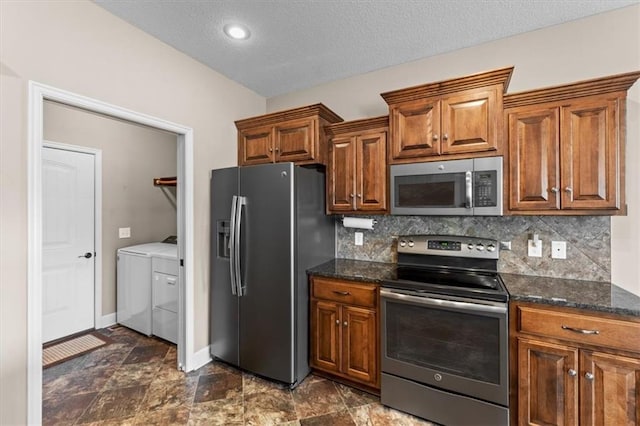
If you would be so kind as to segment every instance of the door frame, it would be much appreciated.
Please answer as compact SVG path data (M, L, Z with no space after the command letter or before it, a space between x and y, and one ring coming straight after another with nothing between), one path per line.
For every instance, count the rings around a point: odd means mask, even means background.
M93 225L94 237L94 252L99 252L99 255L94 256L94 328L101 328L110 325L105 322L102 317L102 259L103 255L101 250L102 244L102 150L94 148L80 146L56 142L43 139L42 148L47 148L79 153L93 155L94 159L94 221Z
M30 80L28 84L28 137L27 146L28 176L28 211L27 314L27 420L29 424L41 424L42 418L42 180L42 160L44 101L49 100L101 114L121 119L177 134L177 187L178 256L181 264L179 270L180 280L178 314L178 367L186 372L195 369L194 326L194 214L194 186L193 129L182 125L158 118Z

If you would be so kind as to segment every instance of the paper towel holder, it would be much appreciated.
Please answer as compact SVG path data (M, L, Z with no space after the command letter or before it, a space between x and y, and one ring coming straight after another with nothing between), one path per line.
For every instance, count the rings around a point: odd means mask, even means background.
M379 222L375 219L368 219L371 220L371 226L370 228L366 227L361 228L363 229L368 229L373 230L375 225ZM355 217L353 218L342 215L340 219L345 227L348 227L344 224L345 220L346 219L356 219ZM360 219L366 219L364 218L357 218Z

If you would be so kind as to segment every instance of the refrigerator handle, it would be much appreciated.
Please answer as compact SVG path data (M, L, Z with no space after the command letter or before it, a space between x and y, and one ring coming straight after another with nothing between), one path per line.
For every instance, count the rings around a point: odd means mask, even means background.
M229 250L230 254L229 258L230 272L231 291L233 295L237 295L237 286L236 281L235 254L235 231L236 225L237 203L238 198L235 194L232 198L230 218L231 222L230 227Z
M234 231L235 235L235 241L234 245L235 253L234 252L235 259L234 263L235 267L235 278L238 296L243 296L245 293L245 288L242 283L241 264L241 257L240 253L241 245L241 231L242 213L242 209L246 204L246 197L242 196L238 196L236 212L235 229Z

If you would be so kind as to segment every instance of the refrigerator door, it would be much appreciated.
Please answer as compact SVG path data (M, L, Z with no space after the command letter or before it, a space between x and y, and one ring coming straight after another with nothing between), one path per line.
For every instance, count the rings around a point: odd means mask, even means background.
M294 383L294 279L293 239L294 219L294 167L292 163L277 163L240 168L240 186L244 204L241 209L241 247L240 260L242 296L240 298L240 366L259 375L288 383Z
M239 182L238 167L213 170L211 182L211 263L212 267L211 274L210 300L211 312L211 355L234 365L239 365L239 353L238 349L239 341L239 301L237 296L232 293L232 282L230 272L232 251L230 245L232 234L231 221L232 201L239 191Z

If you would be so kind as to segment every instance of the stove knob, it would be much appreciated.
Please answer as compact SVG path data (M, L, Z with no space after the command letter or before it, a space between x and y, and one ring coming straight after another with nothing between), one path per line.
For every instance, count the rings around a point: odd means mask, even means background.
M406 241L404 240L400 240L399 244L400 244L401 247L405 247L406 245Z
M487 247L487 251L491 252L495 251L496 248L495 245L491 244L490 243Z
M474 244L470 243L468 243L467 247L469 250L473 250L474 248Z
M485 247L484 246L482 243L478 243L476 246L476 249L479 251L483 251Z
M413 247L414 246L414 242L411 240L409 240L408 245L409 247Z

